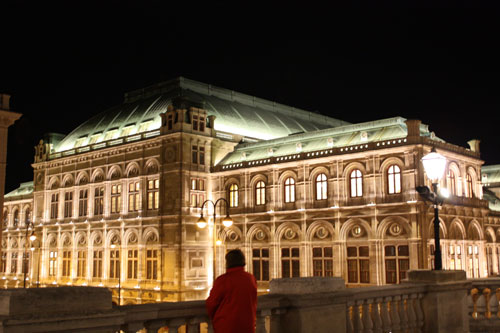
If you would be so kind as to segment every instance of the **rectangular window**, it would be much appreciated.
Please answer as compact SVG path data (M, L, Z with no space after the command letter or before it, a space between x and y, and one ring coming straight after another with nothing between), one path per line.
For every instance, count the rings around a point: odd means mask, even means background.
M110 264L109 268L110 268L109 274L109 278L114 279L118 279L118 278L120 274L120 251L118 250L110 250Z
M99 138L101 137L101 133L97 133L99 134L95 134L91 136L88 144L90 145L98 142Z
M2 252L2 257L1 257L2 259L0 268L0 272L2 273L6 273L7 261L7 254L4 252Z
M281 253L282 275L283 278L296 277L300 277L300 258L299 254L300 254L299 248L281 248Z
M67 192L65 193L64 208L64 217L67 218L72 217L73 203L73 192Z
M348 279L348 283L370 283L369 254L369 248L365 246L360 246L358 247L347 247L347 255Z
M141 207L140 206L140 182L136 181L138 182L135 182L129 183L128 205L128 211L131 212L139 211Z
M10 271L12 274L16 274L17 272L18 258L18 254L17 252L13 252L12 254L11 252L11 267Z
M87 252L84 250L79 250L77 253L77 276L78 278L82 278L86 277L86 266Z
M51 219L57 219L58 217L58 209L59 197L58 193L55 193L51 195L51 207L50 214Z
M173 118L172 114L169 114L167 117L167 130L172 130L173 126Z
M333 249L330 247L314 247L313 250L313 276L329 277L333 277Z
M158 262L158 255L157 250L147 250L146 253L146 279L149 280L157 280Z
M200 132L204 132L205 128L205 117L200 116L199 119L199 130Z
M122 202L122 195L121 197L122 189L122 185L120 184L116 184L111 186L111 213L119 213L121 212Z
M260 248L258 249L252 249L252 261L253 275L257 281L269 281L269 248Z
M159 179L156 179L152 180L148 180L147 185L147 204L148 210L155 210L159 208Z
M192 163L194 164L205 165L205 148L200 146L193 145L192 148Z
M104 187L96 187L94 191L94 215L102 215L104 211Z
M130 279L137 279L138 261L138 250L128 250L127 271L127 278Z
M82 217L87 216L88 208L88 190L84 189L86 190L80 190L79 193L79 217Z
M49 254L49 276L53 277L57 275L57 251L50 251Z
M409 269L409 249L407 245L401 245L397 246L397 253L396 250L396 246L392 245L389 246L385 246L385 259L386 281L387 284L393 284L400 283L404 279L406 279L407 273Z
M93 272L92 274L93 278L102 278L102 267L103 251L101 250L95 250L97 251L93 251Z
M198 116L196 115L192 115L192 127L193 131L198 131Z
M195 178L191 178L190 204L191 207L198 207L202 205L204 201L205 197L205 180L203 179Z
M63 250L62 276L65 277L70 277L71 273L71 251L69 250L65 250L64 252Z

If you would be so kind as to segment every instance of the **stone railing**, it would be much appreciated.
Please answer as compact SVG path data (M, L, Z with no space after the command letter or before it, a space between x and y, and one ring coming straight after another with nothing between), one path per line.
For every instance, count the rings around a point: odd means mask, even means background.
M487 278L485 279L478 279L472 280L472 287L468 295L468 308L470 316L470 332L487 332L500 331L500 278Z
M339 278L301 278L272 280L270 284L270 294L258 297L256 333L298 332L466 332L485 332L500 331L500 278L465 280L465 271L409 271L409 280L399 285L347 289L343 280ZM79 331L100 332L167 332L188 332L207 333L214 332L206 313L204 301L195 301L119 306L111 306L111 292L105 288L85 287L60 287L55 288L15 289L0 290L0 332L75 332Z

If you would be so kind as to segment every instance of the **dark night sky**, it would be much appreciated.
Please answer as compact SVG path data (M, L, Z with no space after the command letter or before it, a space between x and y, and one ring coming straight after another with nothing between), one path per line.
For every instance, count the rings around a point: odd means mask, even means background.
M63 5L46 2L33 6L27 1L17 1L13 4L5 3L0 13L0 91L12 94L12 109L25 115L9 129L9 142L6 191L14 189L20 182L32 180L33 147L45 132L68 133L91 116L122 102L125 92L179 76L188 78L328 115L351 122L360 122L396 116L420 119L446 141L462 146L473 137L481 140L482 157L486 164L500 164L500 155L498 135L500 72L499 32L500 22L498 8L473 8L462 2L459 8L365 8L361 6L350 8L291 7L289 3L253 7L214 1L202 8L195 2L173 5L169 2L102 1L107 5L76 5L72 1Z

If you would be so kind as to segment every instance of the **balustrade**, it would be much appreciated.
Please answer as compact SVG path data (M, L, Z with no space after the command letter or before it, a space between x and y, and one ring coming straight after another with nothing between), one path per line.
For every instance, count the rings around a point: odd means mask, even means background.
M467 302L470 318L470 332L476 332L491 331L492 328L500 327L500 278L487 278L485 279L478 279L472 280L472 287L467 298Z

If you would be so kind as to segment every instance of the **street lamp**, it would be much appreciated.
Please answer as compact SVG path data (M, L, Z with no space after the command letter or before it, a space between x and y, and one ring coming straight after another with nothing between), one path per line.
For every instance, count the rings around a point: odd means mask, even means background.
M34 226L33 222L29 221L26 221L25 226L26 227L25 234L25 241L23 263L23 270L24 274L23 283L23 288L26 288L26 278L28 266L27 253L28 245L28 234L30 229L31 231L31 235L30 233L29 239L31 243L35 241L36 240L36 236L34 233Z
M434 207L434 226L435 248L435 270L442 270L442 258L440 245L439 226L439 205L443 204L444 199L443 195L438 194L438 184L444 173L446 165L446 158L437 152L434 147L431 152L422 158L422 162L427 176L432 182L433 192L426 186L418 186L416 189L419 194L426 200L430 201Z
M121 254L119 254L118 260L119 258L117 265L118 263L118 305L121 305ZM111 244L110 247L111 249L115 249L117 247L116 244ZM116 267L115 268L115 273L116 271ZM116 263L114 264L116 265Z
M215 203L210 200L205 200L201 207L201 215L197 222L197 227L201 229L205 228L208 224L206 220L203 216L203 209L206 203L210 203L214 206L213 215L213 219L214 223L213 228L213 282L216 278L216 247L222 243L217 237L218 233L217 234L216 211L217 206L221 201L225 202L226 208L226 217L223 218L221 223L225 228L229 227L233 224L233 220L229 215L229 204L227 200L223 198L219 198Z

